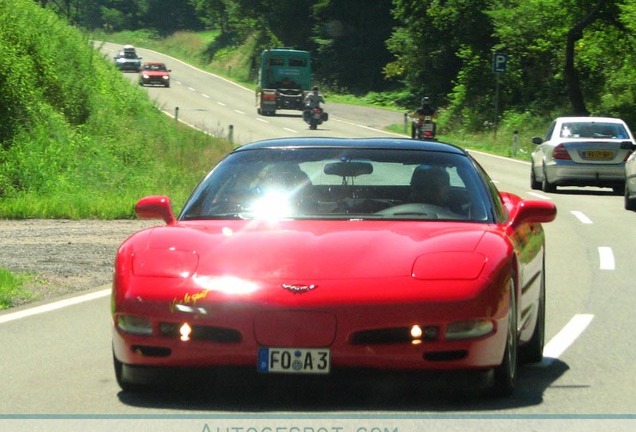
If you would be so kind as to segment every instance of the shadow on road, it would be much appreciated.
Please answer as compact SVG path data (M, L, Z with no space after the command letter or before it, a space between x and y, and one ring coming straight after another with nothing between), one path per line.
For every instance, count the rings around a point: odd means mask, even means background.
M483 388L476 390L473 386L480 383L463 376L456 380L457 375L433 376L414 373L405 374L349 373L345 376L317 377L261 376L250 370L200 370L175 372L161 387L142 392L121 392L117 395L122 403L137 407L191 411L202 410L210 411L251 412L285 411L300 412L398 411L475 412L511 409L542 404L544 392L570 368L564 363L557 360L546 366L530 366L521 368L515 393L509 398L497 398L489 396Z

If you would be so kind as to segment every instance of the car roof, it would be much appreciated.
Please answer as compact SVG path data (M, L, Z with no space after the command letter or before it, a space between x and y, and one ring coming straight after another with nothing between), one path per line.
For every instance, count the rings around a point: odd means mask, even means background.
M363 148L386 149L417 150L454 153L460 155L467 155L466 151L456 145L435 141L424 141L405 138L386 138L382 137L370 138L349 138L327 137L301 137L299 138L289 137L256 141L236 148L234 152L259 149L279 149L304 148Z

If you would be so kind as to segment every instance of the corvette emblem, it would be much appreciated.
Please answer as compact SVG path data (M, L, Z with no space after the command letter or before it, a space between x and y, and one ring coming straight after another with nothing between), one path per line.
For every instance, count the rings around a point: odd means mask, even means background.
M296 294L302 294L308 292L317 288L317 285L313 284L309 285L301 285L285 284L281 284L282 288L286 290L290 291Z

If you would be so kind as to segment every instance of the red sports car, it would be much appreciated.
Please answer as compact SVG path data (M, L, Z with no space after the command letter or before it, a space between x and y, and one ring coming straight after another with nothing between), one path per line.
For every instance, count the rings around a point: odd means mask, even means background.
M138 389L145 372L152 367L249 367L263 374L328 374L349 369L396 371L490 371L492 390L501 396L513 392L519 363L541 361L544 341L545 300L544 223L555 219L557 209L550 201L528 200L497 190L485 172L467 152L450 144L405 139L283 138L252 143L231 151L199 184L176 217L167 196L149 196L136 202L138 217L162 219L166 224L140 231L127 239L117 251L112 297L114 363L117 381L124 390Z
M166 87L170 87L170 71L163 62L145 62L141 67L139 74L139 85L143 86L148 85L158 85Z

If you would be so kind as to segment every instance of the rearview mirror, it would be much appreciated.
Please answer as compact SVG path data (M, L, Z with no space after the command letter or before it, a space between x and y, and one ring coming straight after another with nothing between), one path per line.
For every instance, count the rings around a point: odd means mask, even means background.
M366 174L370 174L373 173L373 164L366 162L334 162L326 165L323 170L325 174L330 175L334 175L342 177L354 177Z

